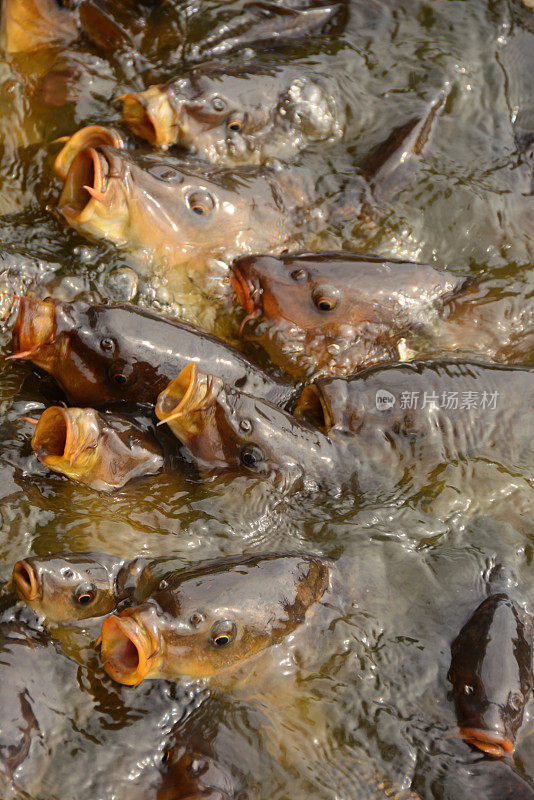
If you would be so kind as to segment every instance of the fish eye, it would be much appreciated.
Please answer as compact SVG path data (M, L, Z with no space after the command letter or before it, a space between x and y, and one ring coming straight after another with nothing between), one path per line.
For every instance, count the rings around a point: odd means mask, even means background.
M520 711L522 707L522 697L517 693L513 693L510 698L509 705L513 711Z
M77 603L83 606L89 605L96 597L96 587L91 583L86 582L77 587L74 593L74 597Z
M128 364L125 364L113 367L110 371L111 380L119 387L123 387L131 383L135 373L133 366Z
M240 132L244 128L245 122L243 116L233 115L228 118L227 123L227 128L234 132Z
M250 469L257 469L259 465L263 462L264 458L262 451L258 447L251 445L247 445L242 450L240 456L241 463L246 467Z
M167 748L164 752L162 756L161 761L162 764L166 764L170 762L172 756L172 752L171 748Z
M292 271L290 275L291 279L297 282L303 282L307 280L308 275L306 270L302 268L299 268Z
M218 648L226 647L234 641L236 637L237 629L236 624L229 620L221 620L214 624L211 630L211 641L214 646Z
M335 288L328 286L320 286L315 288L312 294L312 299L317 309L322 312L327 312L332 310L338 305L339 294Z
M217 96L213 98L212 97L211 103L212 107L215 111L220 112L224 110L226 106L226 105L225 101L221 98Z
M471 696L474 692L474 688L473 686L469 684L465 684L463 688L463 693L467 696Z
M194 190L187 195L186 202L190 210L198 216L206 216L210 214L215 207L215 203L214 199L210 193L204 190Z
M113 352L115 348L115 344L112 338L107 337L102 339L100 343L101 349L105 351L106 352Z

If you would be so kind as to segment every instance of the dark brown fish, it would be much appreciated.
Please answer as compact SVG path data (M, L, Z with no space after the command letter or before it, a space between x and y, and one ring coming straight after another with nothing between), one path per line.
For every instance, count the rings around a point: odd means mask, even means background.
M75 40L79 33L75 15L68 9L62 8L53 0L4 0L2 7L2 12L0 36L0 45L6 53L18 53L52 45L67 44Z
M521 724L525 705L531 695L534 683L533 668L533 641L532 620L521 606L505 594L494 594L483 601L464 626L451 646L452 659L448 677L452 684L460 735L469 743L490 755L498 757L513 754L516 734Z
M102 662L105 670L114 680L127 685L135 685L147 677L208 677L241 664L256 654L281 641L304 623L313 606L320 601L329 584L329 562L307 555L263 555L217 560L168 576L142 605L126 609L119 615L112 615L104 621L100 638Z
M296 40L302 40L334 27L337 31L344 23L347 11L345 3L294 7L260 0L246 4L242 13L234 16L229 22L224 23L200 44L191 47L188 56L194 59L209 60L237 49L254 48L268 43L269 48L284 46Z
M43 301L28 297L21 298L18 318L13 331L13 358L28 360L53 375L71 403L96 406L119 402L132 402L155 405L158 394L182 368L194 359L202 370L209 370L253 394L281 404L287 402L294 393L293 387L275 380L253 365L237 351L217 339L177 320L163 317L136 306L103 304L90 305L81 301L66 303L49 298Z
M155 437L152 425L147 420L142 424L131 417L108 412L100 413L91 408L68 408L60 406L51 406L44 411L37 422L31 442L31 446L40 462L53 471L84 484L97 491L112 491L121 487L134 478L158 473L164 465L163 449Z
M269 157L286 158L313 142L338 139L342 132L341 113L330 88L322 81L291 68L278 66L267 67L254 64L237 66L210 64L195 68L166 84L149 86L145 91L123 94L123 118L133 131L153 145L165 149L175 143L192 150L213 163L227 165L264 163Z
M295 404L293 416L274 406L225 386L221 380L201 373L189 364L158 398L156 413L160 420L168 423L179 440L188 448L200 469L248 471L263 476L283 477L287 487L338 492L344 486L358 486L365 491L380 484L395 485L406 473L415 478L442 464L482 457L533 476L534 409L530 400L534 389L534 369L491 366L458 362L414 362L406 364L367 369L352 378L323 379L305 387Z
M49 622L62 622L101 616L112 612L118 603L133 591L140 573L146 564L140 559L129 562L124 559L101 553L85 553L53 555L26 558L17 562L13 569L12 583L19 597Z
M219 170L206 177L205 170L198 174L188 168L178 168L175 162L163 163L159 160L142 168L133 162L126 152L105 144L80 150L70 164L59 200L59 209L70 226L91 238L109 241L132 254L141 271L159 277L175 300L183 305L183 314L196 321L194 305L207 305L206 297L225 298L228 291L228 261L240 254L262 251L271 251L298 240L305 228L306 208L313 196L310 175L266 168L228 171Z
M449 272L414 263L347 252L332 253L303 253L279 256L247 256L236 260L232 266L232 286L246 314L241 326L247 339L258 343L265 349L271 360L293 376L303 378L349 375L362 367L385 361L405 360L408 348L416 344L418 337L432 337L445 303L465 286L467 279ZM255 323L252 332L249 320Z

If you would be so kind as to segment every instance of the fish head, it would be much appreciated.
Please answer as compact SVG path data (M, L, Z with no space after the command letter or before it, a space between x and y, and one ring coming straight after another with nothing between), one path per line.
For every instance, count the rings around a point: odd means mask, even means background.
M156 415L160 421L167 423L175 435L190 452L199 467L206 470L233 470L260 476L282 477L292 481L302 478L318 481L335 466L331 442L310 426L299 424L292 415L267 402L242 393L236 388L226 386L221 379L202 373L192 361L159 395L156 406Z
M297 377L308 377L318 374L342 374L383 361L398 358L399 346L405 337L420 330L435 318L438 306L465 282L465 278L424 265L350 253L330 253L326 252L276 256L259 255L239 257L231 266L231 288L245 312L240 329L245 338L259 343L266 349L272 360Z
M107 556L95 553L81 553L70 555L31 557L18 561L13 568L12 583L19 597L49 621L59 622L83 619L104 615L112 611L116 604L115 579L118 568L122 562Z
M491 755L498 757L512 754L514 750L516 733L522 721L524 707L532 691L532 643L531 624L519 607L505 595L492 595L481 604L464 627L451 647L452 659L448 677L452 685L458 723L460 734L464 740Z
M440 299L447 298L466 283L465 278L421 264L383 259L379 257L347 253L303 253L278 257L262 255L244 256L235 260L231 269L232 286L239 302L248 314L254 313L263 322L280 320L297 328L305 330L319 328L326 336L334 337L337 331L349 325L359 334L365 333L366 326L379 324L404 331L407 324L415 325L431 312Z
M121 157L119 150L101 143L98 147L90 146L82 149L71 159L64 181L64 186L59 199L58 206L60 212L71 226L96 239L106 239L119 246L124 245L128 240L131 218L130 201L131 193L130 163L126 157ZM68 163L71 153L65 161Z
M201 65L167 85L153 86L140 93L132 93L124 96L123 118L135 132L153 145L165 148L175 143L192 150L214 163L228 165L260 163L263 159L258 135L268 129L280 94L278 71L252 67L235 69L225 65ZM253 90L258 83L258 91Z
M165 148L176 142L214 163L231 166L264 163L269 156L280 156L281 152L298 150L308 141L325 139L340 131L331 94L315 82L284 68L269 68L252 64L236 68L226 64L199 65L169 84L150 87L143 92L124 95L123 118L135 132L153 145Z
M101 654L105 669L111 677L123 683L133 684L145 677L178 677L205 678L245 662L254 655L281 641L305 621L306 616L321 598L329 584L329 565L317 557L304 555L266 555L246 558L223 559L169 576L161 581L157 589L143 604L106 619L102 625Z
M31 442L32 448L41 462L51 469L75 480L83 481L86 476L95 472L102 460L101 453L105 425L103 420L95 410L54 406L45 410L38 421Z
M72 402L90 405L100 405L105 402L119 402L130 399L133 392L140 403L146 399L140 396L137 390L142 367L135 355L128 334L133 323L127 307L115 307L103 304L93 306L82 301L64 302L48 298L42 301L32 297L21 297L18 316L13 332L12 358L29 360L54 376Z
M162 781L158 789L156 800L234 800L238 790L235 780L228 769L222 764L209 756L197 751L189 745L180 744L166 748L162 761L163 767Z

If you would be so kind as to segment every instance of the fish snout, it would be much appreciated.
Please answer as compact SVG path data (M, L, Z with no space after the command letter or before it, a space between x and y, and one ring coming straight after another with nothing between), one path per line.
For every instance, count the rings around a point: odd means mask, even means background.
M215 404L223 385L221 380L212 376L200 372L194 362L190 362L168 386L159 395L156 403L155 412L161 424L168 423L177 437L186 445L189 436L202 430L204 416Z
M55 309L54 302L50 297L43 301L33 297L21 297L19 301L19 309L12 336L12 355L8 358L15 359L32 358L38 349L53 342L55 335Z
M12 576L13 583L22 599L29 603L33 602L42 596L42 585L37 571L29 560L19 560L14 566Z
M68 172L73 161L80 152L89 148L97 148L103 145L108 145L121 150L124 146L124 142L119 132L112 128L108 128L98 125L91 125L81 129L71 136L67 141L56 158L54 165L55 172L62 181L66 181Z
M123 100L123 118L134 133L147 141L153 146L160 147L166 149L171 145L178 141L180 132L180 108L172 106L166 93L158 86L152 86L142 92L126 94L119 98Z
M134 611L128 609L119 615L111 615L104 620L97 645L100 644L103 668L112 679L122 684L134 686L140 683L156 665L155 659L159 653L159 642L140 618Z
M236 264L231 267L230 276L230 283L232 291L234 292L239 303L246 312L239 329L239 336L241 336L246 323L250 320L256 318L262 314L262 292L261 287L257 281L251 276L246 275L245 272L240 264Z
M504 711L500 706L494 703L489 703L476 720L463 722L460 726L460 734L465 741L492 756L496 757L511 756L515 746L515 735L504 717Z

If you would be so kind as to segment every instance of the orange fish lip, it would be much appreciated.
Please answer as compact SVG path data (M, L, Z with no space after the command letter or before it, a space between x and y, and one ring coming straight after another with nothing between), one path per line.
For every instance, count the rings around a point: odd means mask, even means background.
M54 164L54 170L60 179L65 182L71 165L76 156L83 150L90 148L96 148L102 145L108 145L121 150L124 146L124 142L119 132L114 129L98 125L90 125L79 130L70 137L66 137L65 144L56 158Z
M188 424L192 419L208 409L216 402L221 386L221 381L198 370L195 362L190 362L179 374L159 395L156 402L155 413L159 420L158 425L175 421L187 440Z
M20 297L19 302L19 308L12 335L12 341L13 353L7 358L11 360L22 359L30 359L41 348L53 342L56 334L55 327L55 312L53 302L50 298L44 301L31 297Z
M17 589L25 601L32 602L41 597L41 586L35 569L27 560L18 560L13 567L12 579Z
M230 279L230 283L231 287L235 293L238 301L245 311L247 312L240 325L238 335L241 336L247 322L261 315L262 311L262 296L261 287L257 285L253 281L246 278L238 267L231 268Z
M152 661L159 651L157 643L142 622L127 611L120 615L112 615L106 618L102 625L101 634L97 642L101 647L101 657L104 669L111 678L121 684L134 686L139 684L148 674L153 665Z
M491 756L498 757L510 756L514 753L515 744L513 740L503 735L479 728L465 727L460 727L459 732L461 737L468 743L476 747Z

